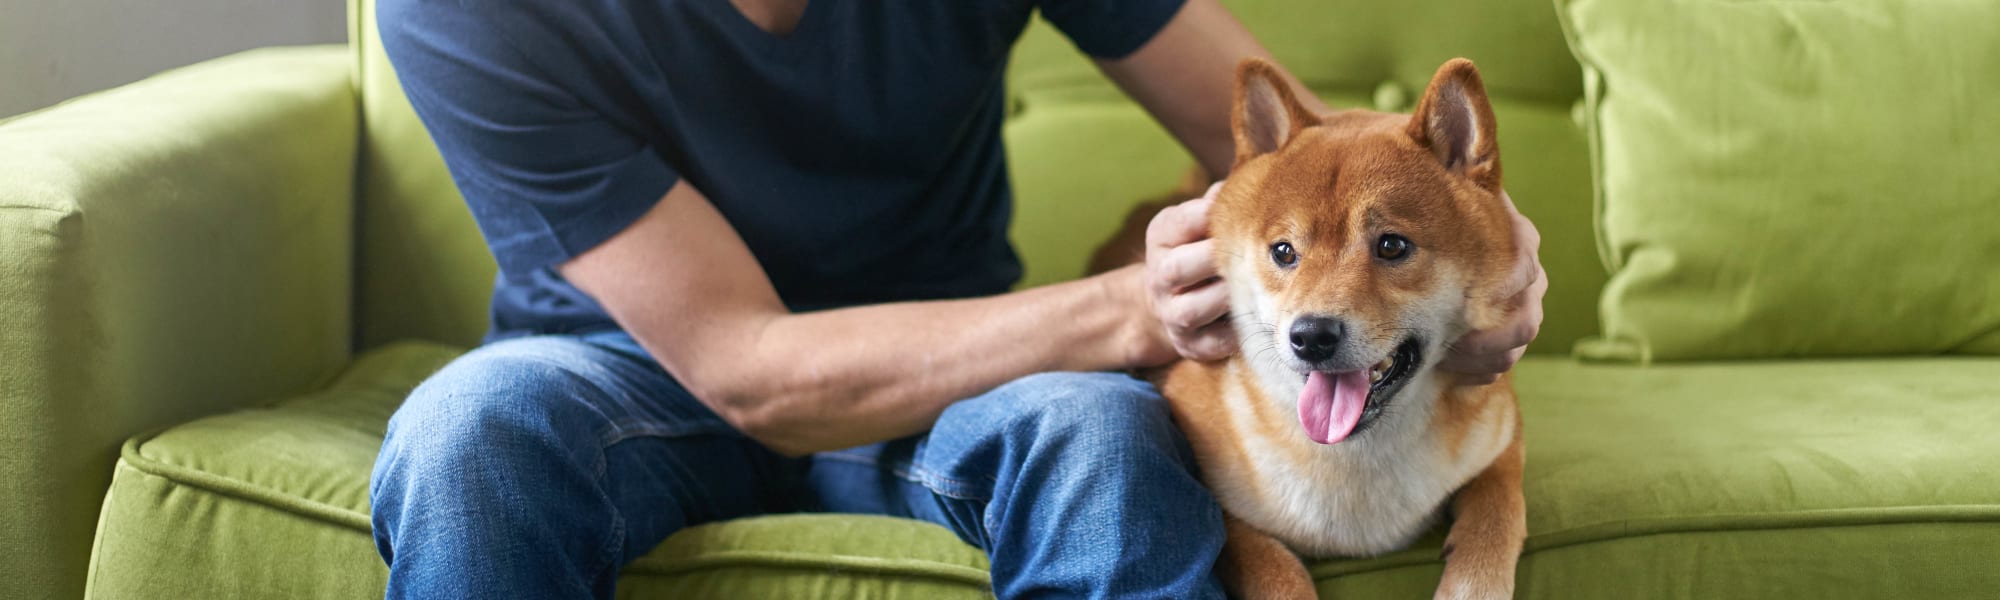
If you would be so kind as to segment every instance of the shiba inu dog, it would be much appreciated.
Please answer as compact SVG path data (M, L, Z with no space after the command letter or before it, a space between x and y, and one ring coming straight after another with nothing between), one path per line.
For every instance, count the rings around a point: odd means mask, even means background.
M1438 598L1508 598L1525 533L1522 431L1510 380L1465 386L1434 367L1460 334L1501 324L1507 305L1500 289L1516 253L1503 200L1496 125L1481 79L1471 62L1458 58L1440 67L1411 116L1354 109L1317 116L1301 106L1275 65L1251 58L1239 66L1232 119L1236 150L1234 167L1209 212L1215 260L1231 298L1230 315L1241 345L1239 354L1219 362L1181 361L1153 374L1195 451L1201 475L1226 512L1228 539L1216 569L1233 595L1250 598L1311 598L1315 590L1299 557L1371 556L1406 547L1447 513L1452 518Z

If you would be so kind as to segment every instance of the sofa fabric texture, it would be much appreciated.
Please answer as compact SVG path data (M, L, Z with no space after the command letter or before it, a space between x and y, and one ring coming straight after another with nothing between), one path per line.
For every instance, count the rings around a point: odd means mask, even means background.
M356 171L356 253L362 268L355 273L356 346L370 348L401 340L423 340L466 346L477 343L487 331L488 309L497 266L428 132L415 115L380 44L372 0L349 1L350 49L361 114Z
M80 596L99 507L121 441L137 432L314 389L349 359L356 110L346 56L338 47L264 49L192 66L0 123L0 480L0 598L72 598Z
M1591 86L1588 117L1593 127L1603 250L1615 272L1603 293L1604 337L1579 347L1584 357L1641 361L2000 351L2000 169L1992 168L2000 143L2000 3L1863 0L1833 2L1666 0L1657 1L1563 0L1558 7Z
M1994 223L1992 110L1992 8L1982 3L1872 0L1608 3L1601 0L1414 0L1402 3L1225 0L1289 68L1335 107L1406 111L1438 64L1457 55L1478 61L1494 100L1510 194L1540 228L1550 288L1543 331L1515 375L1527 425L1529 530L1518 595L1527 598L1988 597L2000 583L2000 440L2000 359L1992 331ZM350 2L350 46L254 50L0 122L0 477L0 598L379 598L386 573L368 531L367 480L387 419L410 388L483 335L494 262L377 44L371 1ZM1025 287L1072 278L1133 203L1169 191L1192 161L1046 24L1035 24L1017 46L1009 74L1007 148L1017 207L1011 234L1026 265ZM625 569L621 597L973 597L987 595L984 556L940 527L890 518L814 514L769 516L688 528ZM1312 564L1323 596L1424 597L1437 585L1439 531L1413 548L1379 557ZM1900 357L1682 361L1674 358L1858 353ZM1841 233L1839 246L1795 239L1801 224ZM1961 211L1940 227L1922 228L1940 205ZM1899 118L1866 113L1900 93ZM1902 122L1930 140L1916 145L1885 125ZM1576 361L1570 348L1589 358L1658 360L1652 365ZM1683 179L1635 191L1672 165ZM1714 246L1791 251L1706 254ZM1914 260L1950 246L1953 262ZM1781 158L1818 165L1821 182ZM1895 51L1925 62L1894 70ZM1905 259L1850 253L1873 247Z
M414 342L387 345L362 356L326 389L260 408L207 418L133 439L123 450L106 503L90 577L91 598L200 597L277 598L361 598L381 596L387 575L369 532L368 480L389 418L411 389L462 351L456 348ZM918 521L868 516L778 516L688 529L627 568L618 588L627 597L692 598L878 597L920 599L987 596L986 557L944 528Z
M1810 589L1827 598L1962 597L2000 586L2000 572L1985 567L2000 555L2000 481L1992 478L2000 439L1983 433L2000 415L1989 375L2000 369L2000 359L1979 357L1637 367L1581 364L1563 357L1531 357L1516 370L1526 425L1532 433L1525 484L1530 530L1518 594L1524 598L1571 598L1620 589L1629 597L1757 597ZM248 597L357 598L380 594L386 575L368 532L367 479L388 417L414 385L460 352L441 345L408 342L370 351L326 389L257 409L212 417L136 438L125 446L107 502L92 571L91 597ZM627 597L778 598L813 597L977 597L986 594L985 558L946 529L915 521L851 515L781 515L714 524L684 531L626 569L619 588ZM1322 592L1332 597L1408 597L1436 585L1441 539L1436 533L1411 549L1372 559L1324 561L1312 566Z

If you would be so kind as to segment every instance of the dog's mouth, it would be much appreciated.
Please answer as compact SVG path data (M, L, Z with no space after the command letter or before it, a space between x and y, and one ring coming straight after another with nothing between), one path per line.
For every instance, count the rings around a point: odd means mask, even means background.
M1421 361L1421 345L1417 339L1411 338L1403 341L1388 357L1367 369L1341 372L1311 371L1306 376L1304 388L1299 399L1299 418L1308 437L1319 444L1336 444L1363 431L1381 416L1384 408L1415 372Z

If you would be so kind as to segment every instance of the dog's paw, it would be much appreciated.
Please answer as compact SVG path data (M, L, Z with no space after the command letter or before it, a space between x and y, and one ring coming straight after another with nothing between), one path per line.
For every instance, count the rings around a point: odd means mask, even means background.
M1512 597L1514 586L1514 563L1501 559L1506 556L1487 552L1452 551L1453 547L1448 544L1445 571L1434 596L1438 600L1500 600Z
M1445 561L1445 568L1434 598L1441 600L1495 600L1512 598L1515 586L1515 577L1520 549L1519 542L1496 544L1487 541L1504 536L1489 536L1485 538L1464 535L1460 528L1454 527L1453 531L1448 535L1439 557Z
M1513 583L1510 578L1500 577L1454 577L1449 574L1440 584L1434 596L1435 600L1503 600L1513 597Z
M1504 600L1512 597L1511 590L1485 589L1478 589L1468 586L1441 586L1434 596L1435 600Z

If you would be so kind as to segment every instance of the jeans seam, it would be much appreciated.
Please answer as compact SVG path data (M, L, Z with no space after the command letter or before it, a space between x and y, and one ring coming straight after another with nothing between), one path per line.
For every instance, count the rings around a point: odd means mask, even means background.
M973 484L947 477L929 469L924 468L912 462L908 465L896 465L888 467L890 472L897 477L906 481L922 485L935 493L961 500L989 502L991 493L981 494L971 491ZM836 459L845 462L862 464L879 468L884 466L881 460L861 455L842 452L824 452L817 457ZM997 478L988 477L992 482L997 484Z
M640 401L625 390L609 388L600 383L600 379L612 379L623 377L599 361L586 360L578 364L537 355L523 355L526 359L540 362L569 373L578 381L600 395L616 399L619 405L629 406ZM630 426L627 422L612 422L611 431L599 437L604 447L635 437L681 437L700 434L734 432L730 425L692 424ZM569 340L595 351L618 355L624 358L632 358L632 355L578 337ZM606 420L612 419L601 406L589 405L588 409Z
M892 467L892 472L905 479L919 482L939 494L963 500L986 501L990 500L991 493L979 494L968 490L972 485L937 473L912 463L907 467Z
M600 437L601 446L606 447L635 438L649 437L666 439L712 434L727 434L736 433L732 428L707 425L684 426L655 424L649 425L627 425L614 423L607 432Z
M611 522L604 542L599 549L597 561L586 572L594 576L607 569L615 569L622 561L614 557L621 554L625 523L623 517L609 500L606 479L608 472L608 460L606 453L610 444L599 444L593 463L593 483L596 490L606 503L611 506Z
M617 571L622 563L622 548L625 535L625 520L614 509L611 530L607 536L605 545L600 549L598 564L593 566L589 573L595 575L607 570L613 572L609 575L615 579Z

